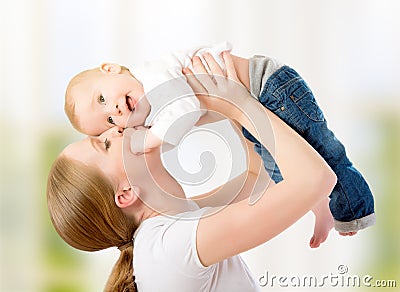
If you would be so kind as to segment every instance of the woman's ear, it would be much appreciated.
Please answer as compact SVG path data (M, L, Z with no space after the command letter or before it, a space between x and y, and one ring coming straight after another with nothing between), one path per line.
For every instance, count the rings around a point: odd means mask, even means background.
M137 202L139 197L140 191L139 187L135 186L127 186L115 192L115 202L118 207L122 209L131 206Z
M100 71L104 73L108 73L119 74L122 70L121 66L117 64L113 63L104 63L100 65Z

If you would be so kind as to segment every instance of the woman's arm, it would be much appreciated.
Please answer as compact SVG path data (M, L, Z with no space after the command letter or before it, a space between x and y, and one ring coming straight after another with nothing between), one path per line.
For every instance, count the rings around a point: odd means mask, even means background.
M200 220L197 232L197 246L199 257L203 264L207 266L257 246L269 240L290 226L305 214L320 200L326 197L332 190L336 182L336 176L319 154L296 133L272 113L260 105L257 101L250 97L247 91L234 89L237 84L231 85L233 81L217 79L217 85L203 76L199 79L211 95L228 94L218 98L206 97L200 94L198 98L207 99L207 108L222 112L230 118L237 121L248 130L269 150L276 149L274 157L278 164L285 180L266 190L261 197L255 204L251 204L246 200L230 205L216 213L209 216L205 216ZM233 64L228 53L223 55L227 68L227 76L237 82ZM188 76L188 80L195 92L204 93L204 90L193 76ZM222 75L222 71L216 67L212 60L208 57L207 62L213 73L217 75ZM193 66L198 73L203 71L202 65L196 62Z
M238 79L250 92L250 88L249 69L249 59L247 59L233 55L231 55L231 56L235 70L237 74Z

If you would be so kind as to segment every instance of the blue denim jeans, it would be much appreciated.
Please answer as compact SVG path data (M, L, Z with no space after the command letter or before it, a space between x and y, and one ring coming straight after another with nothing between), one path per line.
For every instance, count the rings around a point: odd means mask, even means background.
M374 201L370 188L361 174L352 164L346 154L345 147L335 136L333 132L327 127L327 122L310 89L306 83L296 71L287 66L283 66L271 75L267 81L259 97L259 102L275 114L304 138L325 160L336 174L337 182L330 196L330 209L335 221L335 229L342 232L356 231L375 224ZM255 150L263 160L265 169L274 181L278 182L283 179L278 167L268 150L243 127L243 135L255 144Z

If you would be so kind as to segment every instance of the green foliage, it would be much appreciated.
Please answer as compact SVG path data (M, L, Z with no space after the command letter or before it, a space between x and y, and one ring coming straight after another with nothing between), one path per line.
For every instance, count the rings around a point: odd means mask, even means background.
M41 285L46 292L64 292L85 291L86 279L81 275L84 274L85 263L82 258L80 252L67 245L58 235L52 225L48 213L45 198L42 205L43 209L41 213L43 215L42 219L44 228L41 236L43 249L41 251L43 269L47 275ZM45 197L47 178L48 173L54 160L61 151L72 139L67 133L57 130L43 135L41 141L39 157L40 164L39 168L40 176L43 180L38 191L38 197Z
M377 220L377 224L374 228L374 248L372 254L366 255L368 263L368 271L372 271L371 275L374 279L387 280L396 280L399 287L400 283L400 238L399 234L400 218L400 182L399 178L400 172L400 119L394 115L387 114L378 117L376 122L379 126L379 140L376 159L376 168L375 172L379 177L379 184L375 194ZM373 288L369 291L382 290L378 288Z

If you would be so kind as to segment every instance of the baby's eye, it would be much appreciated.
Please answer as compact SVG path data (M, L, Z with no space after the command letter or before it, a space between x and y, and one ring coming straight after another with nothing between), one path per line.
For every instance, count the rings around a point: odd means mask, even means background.
M113 124L114 126L115 122L114 122L112 117L108 117L107 119L108 123Z
M98 98L99 103L105 103L105 99L104 96L100 95Z

